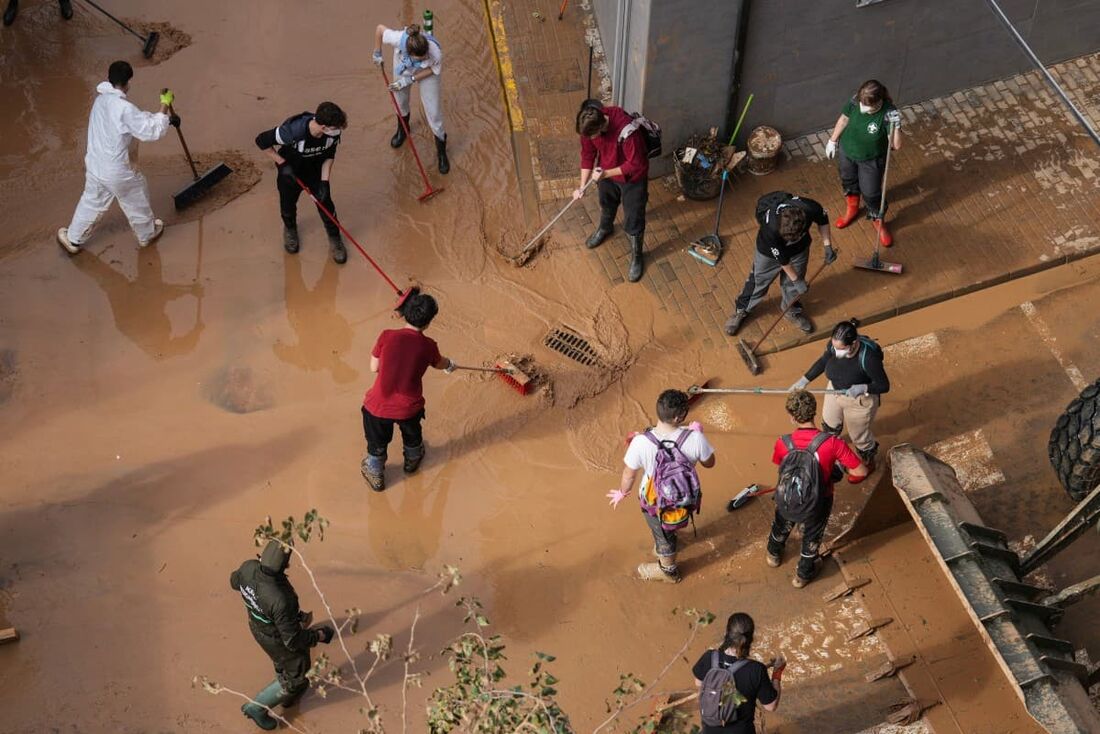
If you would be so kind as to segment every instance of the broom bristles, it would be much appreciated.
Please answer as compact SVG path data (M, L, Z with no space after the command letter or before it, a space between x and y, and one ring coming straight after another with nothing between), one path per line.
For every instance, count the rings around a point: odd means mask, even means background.
M531 377L526 374L509 361L503 360L494 365L500 370L496 374L507 384L520 394L525 396L529 394L533 384Z

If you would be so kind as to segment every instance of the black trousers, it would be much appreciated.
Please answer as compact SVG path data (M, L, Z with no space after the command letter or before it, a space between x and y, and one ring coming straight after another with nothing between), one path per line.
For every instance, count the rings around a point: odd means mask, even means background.
M601 208L601 227L611 227L621 202L624 213L623 229L628 235L641 236L645 230L645 217L648 198L648 180L644 179L638 182L622 183L602 179L597 183L599 204Z
M797 575L804 579L811 579L814 573L814 567L819 555L819 550L833 506L833 498L829 497L823 500L817 512L802 525L802 544L800 556L796 571ZM790 534L798 523L785 520L777 510L776 512L767 546L768 552L774 555L780 555Z
M287 227L293 228L297 226L297 202L303 191L297 182L284 176L277 176L276 180L280 199L280 212L283 223ZM320 175L320 168L308 168L302 167L302 170L296 170L296 174L309 189L314 192L321 180ZM329 236L336 236L340 234L339 228L318 207L318 213ZM329 196L321 201L334 217L338 216L330 192Z
M395 424L400 431L405 454L409 454L411 450L414 455L423 447L423 440L421 422L425 416L424 410L407 419L392 419L382 418L372 415L364 406L362 410L364 432L368 447L368 454L377 457L386 457L388 446L392 440Z
M883 211L879 212L880 204L884 204L882 198L882 187L885 170L885 157L863 161L852 161L845 156L842 147L838 151L838 165L842 186L846 195L861 195L871 218L876 219L882 218L887 207L883 205Z
M272 661L277 679L287 695L287 699L296 697L309 688L309 682L306 676L311 667L310 651L293 651L287 648L277 634L269 635L250 624L251 630L256 641Z

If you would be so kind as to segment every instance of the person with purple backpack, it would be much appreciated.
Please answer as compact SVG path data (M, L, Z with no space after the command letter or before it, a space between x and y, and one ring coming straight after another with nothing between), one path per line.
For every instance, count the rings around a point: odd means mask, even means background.
M695 464L711 469L715 463L714 449L707 440L697 422L684 427L688 412L689 397L684 391L669 389L661 393L656 404L658 425L633 435L624 458L624 468L619 488L610 491L607 496L612 507L616 507L632 490L639 472L643 474L638 493L643 516L652 534L657 562L641 563L636 570L641 580L677 583L682 579L676 563L678 547L676 531L693 522L693 516L701 507L701 490Z

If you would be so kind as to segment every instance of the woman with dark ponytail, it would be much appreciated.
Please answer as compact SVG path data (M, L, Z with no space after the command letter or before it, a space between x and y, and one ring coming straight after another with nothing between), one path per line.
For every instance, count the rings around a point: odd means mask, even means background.
M755 708L757 701L765 711L772 712L778 708L781 689L781 680L786 662L781 654L770 665L772 672L769 678L766 664L749 658L754 632L754 621L747 613L737 612L728 618L724 637L719 648L706 650L692 669L696 685L700 690L700 705L703 718L702 734L755 734ZM712 675L710 671L722 668L729 672L740 703L725 721L715 721L715 699L725 698L709 688L720 677Z
M846 391L843 395L829 394L825 396L822 412L822 429L838 436L846 425L848 436L869 471L874 472L878 444L872 431L872 424L880 404L880 396L890 391L890 383L883 364L884 356L882 348L873 339L860 335L857 329L859 321L854 318L837 323L823 354L790 389L801 390L823 373L828 377L828 388Z

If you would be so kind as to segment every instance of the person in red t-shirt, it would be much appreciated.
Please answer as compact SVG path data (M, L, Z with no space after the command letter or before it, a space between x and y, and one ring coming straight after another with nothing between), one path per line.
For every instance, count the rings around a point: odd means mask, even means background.
M838 464L848 470L848 482L859 483L869 474L859 457L841 438L831 435L820 446L816 453L820 467L824 491L818 511L803 523L801 555L792 584L800 589L814 579L820 569L819 547L827 525L833 504L834 483L843 473L833 474ZM795 390L788 395L785 406L792 422L798 427L789 435L795 448L806 449L821 432L815 425L817 402L813 395L803 390ZM773 568L781 565L784 546L796 523L785 519L777 509L767 544L767 564ZM783 436L776 441L772 460L778 466L789 452Z
M405 473L414 473L418 468L424 455L421 421L425 417L422 378L429 366L452 373L455 367L451 360L442 356L435 341L422 333L436 316L439 309L434 298L414 288L397 310L407 323L403 328L385 330L380 334L372 351L370 368L377 376L374 383L366 393L362 407L363 425L368 449L361 465L362 474L374 491L385 490L384 469L388 448L396 424L402 436Z
M579 199L590 179L597 182L601 216L599 225L586 242L588 248L596 248L612 233L614 219L621 202L624 210L624 229L631 247L632 257L627 277L630 282L637 282L643 275L643 255L646 205L648 201L648 149L644 133L634 122L634 118L620 107L603 106L598 100L585 100L577 116L576 131L581 137L581 170L580 187L573 192L573 199ZM620 141L621 132L632 123L635 128Z

